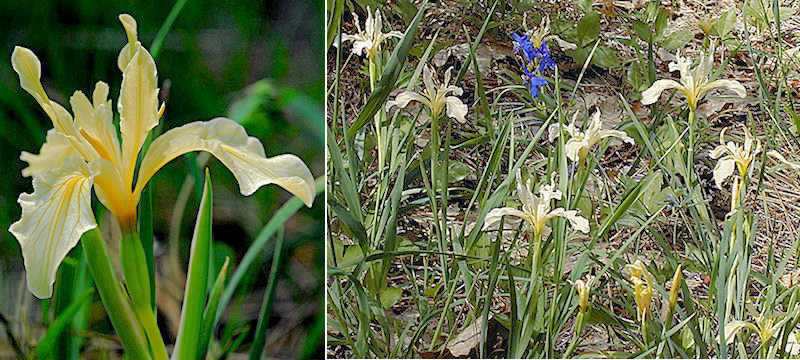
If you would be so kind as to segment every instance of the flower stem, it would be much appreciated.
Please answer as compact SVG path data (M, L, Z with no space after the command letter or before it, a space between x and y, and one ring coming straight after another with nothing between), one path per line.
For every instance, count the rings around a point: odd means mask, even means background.
M584 328L584 321L585 313L582 311L580 311L577 317L574 335L572 339L570 344L564 353L563 358L568 358L574 350L577 345Z
M150 359L146 337L136 320L132 307L119 281L116 277L104 241L101 237L99 230L95 228L84 234L81 241L88 266L103 304L114 328L120 339L128 357L132 359Z
M123 227L123 234L120 240L120 258L126 286L131 296L133 309L147 336L155 359L164 360L168 359L167 351L158 327L155 315L150 305L150 276L143 247L137 232L130 227Z

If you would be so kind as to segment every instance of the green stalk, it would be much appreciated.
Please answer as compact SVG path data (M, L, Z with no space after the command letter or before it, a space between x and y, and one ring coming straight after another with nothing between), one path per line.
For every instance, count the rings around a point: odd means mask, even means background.
M96 228L84 234L81 240L85 257L99 294L111 322L122 343L128 357L132 359L152 359L148 350L147 340L143 331L139 326L129 300L116 276L103 239L101 238L100 231Z
M686 186L691 190L693 187L692 183L693 179L693 166L694 144L695 143L694 134L696 119L696 117L694 109L690 107L689 122L689 140L687 150L687 172L686 177L687 181Z
M574 350L577 345L584 328L584 323L585 313L580 311L577 317L574 336L570 344L564 353L563 358L568 358Z
M150 280L146 256L137 232L127 228L123 232L120 242L120 258L126 286L131 296L133 310L147 336L155 359L167 360L168 356L164 342L157 324L156 318L151 306L150 291Z

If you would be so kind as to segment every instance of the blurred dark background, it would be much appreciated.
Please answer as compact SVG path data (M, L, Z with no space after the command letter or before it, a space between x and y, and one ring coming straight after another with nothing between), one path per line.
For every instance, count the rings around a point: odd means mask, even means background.
M323 174L323 136L322 1L226 1L188 0L172 26L156 59L162 96L166 96L166 112L161 121L162 131L193 121L227 116L242 123L250 135L260 138L268 156L291 152L303 158L316 178ZM0 323L0 359L12 354L6 328L24 350L36 345L46 325L48 304L35 299L25 287L21 253L17 241L6 229L19 218L18 194L32 191L31 181L19 173L26 164L19 160L19 151L38 152L51 123L31 97L21 89L9 61L15 44L33 49L42 62L42 81L50 97L69 109L68 97L77 89L90 95L96 81L102 80L110 84L115 116L121 75L116 65L117 55L127 39L116 16L128 12L138 21L139 39L148 49L175 2L73 0L69 1L0 1L0 157L3 175L0 181L0 312L5 320ZM320 196L312 209L303 208L285 224L285 260L281 268L265 355L281 358L321 357L322 311L322 260L323 202ZM182 294L181 273L170 272L169 261L177 261L181 270L186 271L187 253L202 184L183 185L198 156L190 155L177 158L158 173L152 180L156 263L159 273L159 298L159 321L167 342L171 344L170 318L178 316L180 295L168 300L172 291ZM264 224L290 196L276 185L264 187L248 198L241 195L232 174L214 158L208 163L214 184L214 229L215 253L219 265L227 254L236 266ZM270 245L231 303L218 336L250 328L236 352L245 353L256 324L271 260ZM90 318L90 327L99 334L112 333L96 298ZM182 187L190 187L182 216L175 215ZM89 335L83 351L88 353L103 347ZM175 237L180 249L170 249L168 238ZM117 247L112 239L107 240L112 248Z

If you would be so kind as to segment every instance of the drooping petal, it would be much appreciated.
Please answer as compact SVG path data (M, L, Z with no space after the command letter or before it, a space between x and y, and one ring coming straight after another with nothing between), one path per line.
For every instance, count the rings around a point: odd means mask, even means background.
M129 185L132 181L139 151L147 136L148 132L158 124L158 95L156 66L152 57L147 51L136 39L136 22L128 14L122 14L120 20L124 26L130 42L123 49L120 53L118 64L123 71L123 75L118 103L118 111L120 115L120 131L122 139L122 156L124 173L122 174ZM123 61L129 57L127 63ZM132 55L131 50L135 50Z
M722 185L725 180L732 175L735 169L735 159L730 156L726 156L719 159L713 171L713 175L716 186L720 189L722 189Z
M390 107L397 106L403 108L407 107L411 101L416 101L426 105L430 106L429 100L424 96L416 92L406 90L402 93L398 94L394 101L387 102L387 108L392 108Z
M67 254L78 242L82 234L96 226L91 207L91 192L92 178L84 161L78 158L73 157L63 161L62 166L36 176L33 181L34 192L29 194L24 193L20 195L18 200L22 209L21 219L10 226L9 230L20 243L25 263L28 288L37 298L49 298L52 294L52 285L55 280L57 270L61 262Z
M23 151L21 154L20 159L28 163L28 166L22 170L22 176L35 176L58 167L69 157L79 157L80 155L74 148L66 136L54 129L50 129L47 133L46 141L42 146L38 155L36 155Z
M756 326L749 322L739 320L735 320L730 322L725 325L724 331L726 342L727 344L731 344L735 340L735 336L740 330L745 329L749 329L753 331L758 332Z
M743 85L739 82L735 80L720 79L711 82L701 87L700 94L704 93L712 89L717 88L726 88L732 91L741 98L746 98L746 90Z
M551 143L552 142L557 139L560 134L561 124L559 123L553 123L555 124L550 124L548 127L548 139Z
M562 208L556 208L551 211L548 215L550 218L558 216L567 219L574 229L580 231L584 233L588 233L590 229L589 227L589 223L587 219L579 215L577 210L566 210Z
M460 99L454 96L449 96L444 100L446 101L447 115L452 118L453 118L462 123L465 123L466 121L465 117L468 111L467 105L463 103Z
M523 212L514 208L506 207L492 209L487 215L482 229L482 230L486 230L486 229L499 223L503 216L511 216L516 217L522 219L526 221L530 221L527 215Z
M647 105L655 103L658 99L662 92L669 89L678 88L684 88L681 84L673 80L665 79L661 79L663 80L658 80L653 83L650 88L649 88L642 93L642 98L641 102L643 105Z
M617 130L600 130L598 135L599 139L610 137L615 137L619 139L624 142L631 144L635 144L634 139L629 136L625 132Z
M302 200L306 205L311 206L315 193L315 185L311 172L301 159L294 155L288 154L267 158L262 144L258 139L248 136L244 128L234 121L226 118L216 118L206 122L193 122L168 131L154 140L142 161L135 193L137 197L144 186L158 169L176 157L192 151L208 151L216 157L233 172L243 195L250 195L263 185L274 183L282 187Z
M774 150L770 150L767 154L769 156L774 158L784 164L795 170L800 170L800 163L794 163L787 160L783 155L778 152Z
M717 159L728 151L727 147L724 145L717 145L710 153L710 157L713 159Z

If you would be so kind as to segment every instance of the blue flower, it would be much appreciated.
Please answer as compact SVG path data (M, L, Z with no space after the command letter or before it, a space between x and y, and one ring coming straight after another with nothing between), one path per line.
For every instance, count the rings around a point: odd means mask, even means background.
M530 40L530 36L526 34L521 36L515 33L510 34L514 40L513 43L513 48L515 53L520 53L524 56L527 61L533 61L534 58L538 57L538 52Z
M524 69L525 74L524 77L524 83L528 85L530 94L533 98L537 98L540 93L540 87L547 85L549 83L544 78L534 75L525 68Z
M547 70L554 70L556 66L555 63L551 57L551 54L546 44L543 40L541 47L537 49L535 49L538 54L540 59L539 62L539 69L543 74Z

